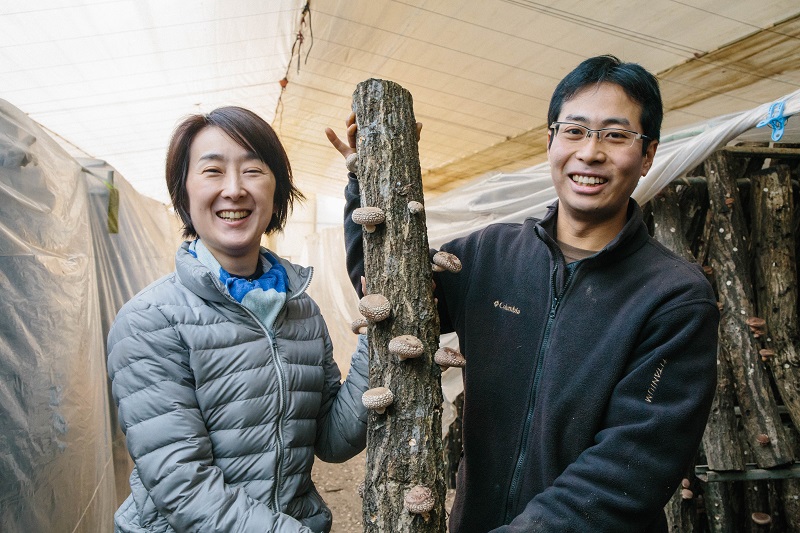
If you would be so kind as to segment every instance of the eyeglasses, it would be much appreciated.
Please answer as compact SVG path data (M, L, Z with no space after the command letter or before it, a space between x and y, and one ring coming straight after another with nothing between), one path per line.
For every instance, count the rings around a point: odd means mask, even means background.
M565 142L579 143L590 137L592 133L596 134L598 141L605 143L611 146L626 147L632 146L636 140L651 140L651 138L643 134L636 132L619 128L605 128L596 130L588 128L579 124L567 122L553 122L549 127L554 131L554 135Z

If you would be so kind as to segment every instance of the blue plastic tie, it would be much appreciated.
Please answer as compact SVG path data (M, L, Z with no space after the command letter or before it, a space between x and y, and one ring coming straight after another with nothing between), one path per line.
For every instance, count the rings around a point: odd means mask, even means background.
M758 123L756 127L760 128L766 126L770 126L772 129L771 139L775 142L780 141L783 136L786 121L788 117L784 116L784 101L772 103L769 109L767 118Z

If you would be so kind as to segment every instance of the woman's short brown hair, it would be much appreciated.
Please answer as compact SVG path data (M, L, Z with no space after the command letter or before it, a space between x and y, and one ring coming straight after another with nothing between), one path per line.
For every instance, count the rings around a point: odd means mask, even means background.
M186 181L189 165L191 144L199 132L207 127L218 127L244 148L253 151L270 169L275 177L276 183L274 198L274 214L264 232L268 234L282 229L295 201L301 201L305 196L294 186L290 164L286 153L276 133L267 122L253 112L240 107L229 106L216 109L207 114L192 115L183 120L174 131L169 144L166 160L166 182L173 206L183 223L183 238L192 238L197 236L189 214L189 201L186 189Z

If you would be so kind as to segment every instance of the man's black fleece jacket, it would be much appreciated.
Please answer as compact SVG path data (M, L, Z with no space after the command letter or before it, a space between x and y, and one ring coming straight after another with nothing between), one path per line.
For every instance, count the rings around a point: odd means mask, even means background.
M692 463L704 430L716 386L716 357L719 314L713 291L699 267L680 258L649 236L638 204L630 200L627 224L616 238L597 254L567 266L553 237L558 204L541 220L527 219L521 224L494 224L441 247L461 259L462 272L434 274L442 332L456 331L467 364L464 370L463 455L458 471L456 496L450 519L451 532L666 532L663 507ZM349 220L349 213L359 205L358 184L352 173L346 191L345 239L350 276L358 291L363 268L362 229Z

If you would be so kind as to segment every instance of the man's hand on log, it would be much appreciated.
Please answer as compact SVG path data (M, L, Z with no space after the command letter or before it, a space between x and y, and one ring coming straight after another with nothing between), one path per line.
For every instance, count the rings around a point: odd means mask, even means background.
M347 118L346 123L347 143L343 142L331 128L326 128L325 133L328 139L331 143L345 158L349 155L356 152L356 143L357 127L355 123L355 114L353 111Z
M344 158L356 152L356 146L357 126L355 122L355 114L353 111L348 117L346 121L346 125L347 143L341 140L332 128L326 128L325 131L326 136L335 149L341 153ZM419 142L422 127L422 123L416 122L416 138Z

